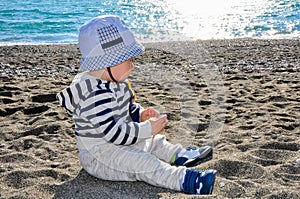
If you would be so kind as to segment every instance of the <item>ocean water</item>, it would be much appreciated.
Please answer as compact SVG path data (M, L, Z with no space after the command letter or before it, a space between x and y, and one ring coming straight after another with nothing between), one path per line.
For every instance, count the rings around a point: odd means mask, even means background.
M142 42L168 41L181 40L206 39L251 38L274 38L278 39L287 38L300 39L300 0L197 0L116 0L108 1L70 0L29 0L25 1L11 0L0 0L1 4L0 11L0 44L5 45L22 43L23 44L60 43L77 43L78 31L82 24L91 18L99 15L112 14L121 16L136 35Z

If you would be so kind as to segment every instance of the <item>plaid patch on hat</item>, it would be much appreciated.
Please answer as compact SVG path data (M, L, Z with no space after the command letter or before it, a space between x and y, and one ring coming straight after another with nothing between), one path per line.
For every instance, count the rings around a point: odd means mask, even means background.
M134 57L140 54L144 51L144 47L136 41L132 33L121 19L115 16L106 16L100 17L91 20L87 23L80 29L79 40L79 45L83 56L80 68L83 71L92 70L96 70L105 68L119 64L123 62L132 57Z
M99 40L103 49L105 49L111 47L120 43L123 43L123 40L119 33L117 29L114 25L109 25L109 26L101 28L100 28L97 30L99 35Z

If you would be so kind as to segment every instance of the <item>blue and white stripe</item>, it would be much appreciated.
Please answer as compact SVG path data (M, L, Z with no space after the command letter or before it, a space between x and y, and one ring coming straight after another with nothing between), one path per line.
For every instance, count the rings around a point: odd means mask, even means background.
M82 73L77 77L75 78L71 86L58 93L57 97L61 105L66 109L68 113L72 115L75 123L75 131L77 136L80 137L100 139L104 139L108 142L120 145L129 145L138 142L139 140L151 137L151 125L149 121L143 122L133 121L131 115L132 114L131 110L139 112L141 107L137 104L134 104L134 108L131 108L132 106L131 102L133 95L126 82L118 83L103 81L95 78L87 73Z

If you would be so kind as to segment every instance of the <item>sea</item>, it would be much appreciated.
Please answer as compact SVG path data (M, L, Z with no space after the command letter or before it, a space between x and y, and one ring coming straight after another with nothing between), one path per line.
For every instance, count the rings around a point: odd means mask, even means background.
M79 29L85 22L94 17L101 15L119 15L131 29L139 40L145 43L149 42L205 39L222 39L245 38L270 39L300 39L300 0L113 0L109 1L99 0L28 0L24 1L14 0L0 0L1 4L0 11L0 45L29 44L68 44L77 43Z

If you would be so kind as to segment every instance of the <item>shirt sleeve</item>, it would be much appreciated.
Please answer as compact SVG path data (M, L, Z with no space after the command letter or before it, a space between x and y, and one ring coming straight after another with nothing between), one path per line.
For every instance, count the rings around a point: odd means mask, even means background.
M120 102L120 99L116 99L111 91L107 90L98 90L93 93L81 104L80 111L80 117L84 118L90 122L97 133L101 137L107 141L119 145L128 145L136 143L152 136L152 129L150 121L141 122L132 120L131 113L129 102L125 100ZM139 111L139 104L134 104L137 106L138 110L136 109L139 120L140 109Z
M131 117L133 121L137 122L141 122L141 114L144 109L143 108L140 104L136 103L132 103L134 104L130 104L129 108L129 112Z

